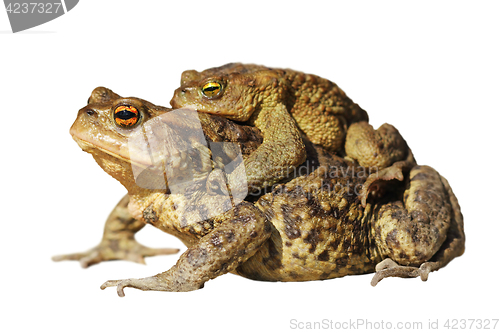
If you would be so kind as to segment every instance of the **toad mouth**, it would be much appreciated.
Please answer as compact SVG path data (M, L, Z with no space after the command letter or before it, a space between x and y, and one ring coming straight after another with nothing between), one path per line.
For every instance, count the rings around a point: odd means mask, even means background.
M73 134L72 137L83 151L90 153L93 148L120 160L125 162L130 163L138 167L146 169L149 166L145 163L142 163L134 159L130 159L128 156L124 156L120 154L107 149L102 146L78 136L79 135Z

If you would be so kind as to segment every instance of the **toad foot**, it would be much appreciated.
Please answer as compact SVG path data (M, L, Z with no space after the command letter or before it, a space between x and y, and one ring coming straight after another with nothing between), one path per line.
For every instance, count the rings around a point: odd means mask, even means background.
M103 290L109 287L117 287L118 296L125 297L124 288L129 287L145 291L157 291L180 292L192 291L203 288L203 283L190 283L189 281L185 281L181 278L172 280L172 274L165 272L154 276L136 279L135 278L119 280L109 280L100 286L100 289Z
M388 277L414 278L420 276L422 281L427 281L428 275L431 271L435 270L434 265L435 263L430 262L426 262L420 265L420 267L400 266L390 258L386 258L386 259L376 265L376 272L371 282L371 286L376 286L381 280Z
M79 261L81 266L84 268L97 264L104 261L117 260L125 260L143 264L145 264L145 257L160 255L174 254L180 251L179 249L165 248L150 248L142 245L133 239L125 241L123 239L117 246L108 241L104 241L97 246L87 251L83 252L60 255L52 257L52 261L59 261L72 260Z
M100 286L100 289L103 290L108 287L112 287L116 286L117 290L118 296L123 297L125 296L124 289L126 287L130 287L138 289L145 291L146 290L151 290L166 291L166 289L161 289L156 277L151 277L136 279L111 280L109 280Z

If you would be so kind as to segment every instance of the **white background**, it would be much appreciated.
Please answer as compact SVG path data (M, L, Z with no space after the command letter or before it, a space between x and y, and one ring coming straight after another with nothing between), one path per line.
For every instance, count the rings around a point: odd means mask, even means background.
M498 154L500 67L498 2L484 1L420 2L248 1L109 1L86 0L56 20L19 34L11 34L6 12L0 9L0 32L1 205L0 331L5 332L180 332L282 332L292 330L290 320L347 322L363 318L374 323L421 322L426 329L429 321L439 320L441 329L447 319L499 319L498 249L500 230L498 212ZM339 84L349 96L367 110L374 127L386 122L395 125L407 140L419 163L433 166L449 180L463 209L467 239L465 254L423 282L418 279L386 279L375 288L370 286L371 275L353 276L334 280L298 283L270 283L253 281L228 274L207 283L204 289L188 293L145 292L126 288L126 298L117 297L115 287L102 291L98 288L105 280L149 276L171 268L179 255L149 258L146 266L125 262L107 262L84 270L75 262L53 263L51 255L86 250L99 242L105 218L124 192L120 184L103 172L88 154L82 153L67 131L94 87L103 85L122 95L139 97L167 107L184 69L205 69L236 61L291 68L322 76ZM143 244L159 247L185 247L175 238L149 227L137 236Z

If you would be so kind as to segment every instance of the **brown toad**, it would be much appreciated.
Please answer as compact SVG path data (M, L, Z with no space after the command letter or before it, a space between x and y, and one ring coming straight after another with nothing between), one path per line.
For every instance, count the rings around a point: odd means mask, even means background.
M280 69L248 64L233 63L199 72L192 70L186 71L182 74L181 85L175 92L170 104L175 108L188 107L203 112L224 116L229 119L256 126L263 134L264 142L245 162L250 189L257 189L271 185L283 179L288 172L306 160L306 150L301 136L302 132L313 143L333 152L343 152L345 143L348 156L353 151L352 146L357 145L377 147L384 141L392 141L394 149L390 150L385 147L369 152L378 154L377 159L365 158L364 162L373 164L364 166L386 167L397 161L407 158L407 146L397 133L395 138L390 137L393 131L379 131L378 135L365 135L364 132L374 132L368 122L368 114L356 104L334 83L318 76L287 69ZM348 135L349 125L359 122L357 129ZM379 137L382 133L387 136L381 140L361 142ZM367 157L366 150L362 155ZM350 156L355 159L360 156Z
M377 271L372 281L373 285L387 276L427 278L429 272L441 268L464 251L463 221L458 203L447 181L428 166L410 166L411 170L401 169L405 174L402 181L386 181L378 184L383 190L383 197L369 196L363 206L360 192L371 173L357 163L337 156L305 140L307 159L287 183L276 185L271 191L259 197L241 197L241 187L234 179L244 180L243 160L262 143L262 135L254 128L237 125L226 119L205 114L162 108L137 98L123 98L104 88L97 88L92 94L88 105L81 109L70 133L83 150L91 153L99 165L127 188L128 194L117 206L108 219L102 244L87 253L57 256L55 260L83 260L84 265L112 259L143 260L143 256L172 252L172 250L153 250L138 244L133 236L146 222L181 239L188 248L171 269L157 275L140 279L109 280L101 288L117 286L119 296L124 296L123 288L131 287L143 290L188 291L199 289L209 280L229 272L252 279L270 281L297 281L318 280ZM170 132L162 124L169 124Z

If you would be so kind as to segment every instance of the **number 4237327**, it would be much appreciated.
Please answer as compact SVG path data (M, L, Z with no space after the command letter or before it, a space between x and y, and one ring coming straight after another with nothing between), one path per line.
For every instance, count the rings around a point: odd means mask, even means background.
M444 327L448 329L496 329L499 319L449 319L444 323Z
M54 14L59 12L59 10L63 10L61 2L57 3L41 3L32 2L28 3L9 3L7 7L6 6L6 11L10 14L25 14L29 13L50 14Z

